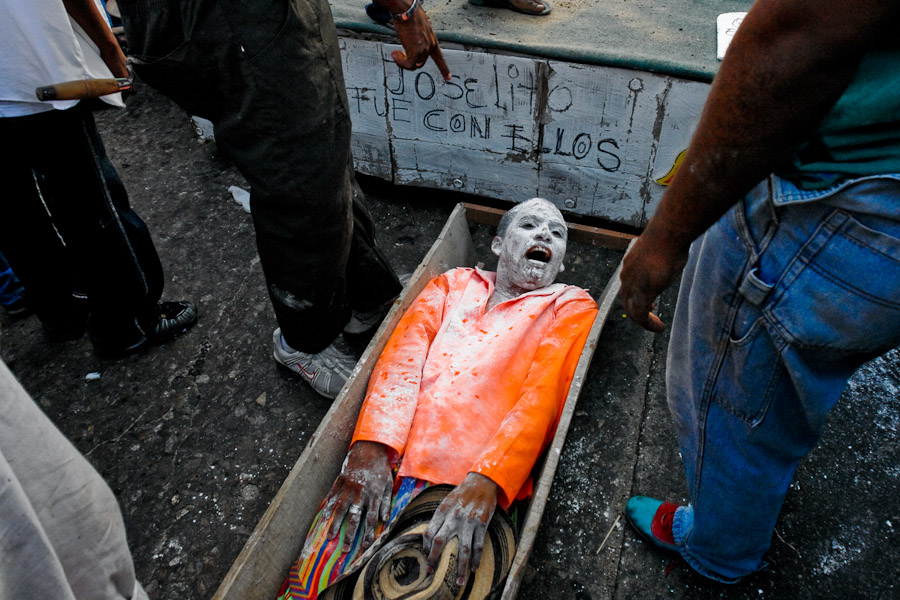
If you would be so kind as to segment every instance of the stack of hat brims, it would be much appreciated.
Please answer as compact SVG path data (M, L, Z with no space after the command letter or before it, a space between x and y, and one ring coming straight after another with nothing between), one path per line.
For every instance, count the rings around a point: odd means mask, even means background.
M448 542L433 573L427 573L426 555L422 548L422 537L433 514L443 499L454 487L447 485L428 487L416 497L403 512L389 535L390 539L367 561L356 579L352 577L331 587L322 598L332 600L487 600L499 591L507 575L515 553L516 535L513 525L502 511L497 510L487 528L481 562L477 571L470 575L465 586L457 586L457 538Z

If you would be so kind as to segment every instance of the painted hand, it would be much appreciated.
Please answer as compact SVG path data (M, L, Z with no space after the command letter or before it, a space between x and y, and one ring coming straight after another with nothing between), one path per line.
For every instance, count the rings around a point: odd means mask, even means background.
M365 535L360 546L364 549L371 545L374 540L375 530L379 520L386 522L389 518L393 480L386 446L377 442L358 441L353 444L340 474L329 493L322 513L325 518L334 517L328 535L328 540L337 536L346 516L347 520L343 546L343 553L349 551L365 512Z
M422 67L430 56L438 67L445 81L449 81L451 77L450 71L445 61L436 36L432 29L430 20L424 10L420 7L409 20L405 21L394 20L395 31L404 49L403 51L397 50L392 52L393 59L401 68L412 70Z
M654 302L661 292L671 285L681 272L687 260L688 248L678 252L664 251L661 246L641 235L625 256L620 277L622 285L619 294L627 315L633 321L650 331L658 333L664 329L665 324L653 311L655 307Z
M437 564L445 545L454 537L458 537L458 559L457 576L459 585L464 586L471 566L471 571L476 570L480 563L486 530L497 506L498 486L492 480L478 473L469 473L464 481L446 496L434 514L423 536L423 549L427 554L428 569L433 569Z

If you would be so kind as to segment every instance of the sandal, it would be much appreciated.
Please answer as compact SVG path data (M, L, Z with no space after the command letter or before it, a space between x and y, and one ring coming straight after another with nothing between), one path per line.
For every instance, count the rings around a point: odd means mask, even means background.
M549 14L552 10L552 6L548 0L537 0L546 8L541 12L533 12L522 9L514 5L508 0L468 0L469 4L477 6L508 9L519 13L534 16L544 16Z

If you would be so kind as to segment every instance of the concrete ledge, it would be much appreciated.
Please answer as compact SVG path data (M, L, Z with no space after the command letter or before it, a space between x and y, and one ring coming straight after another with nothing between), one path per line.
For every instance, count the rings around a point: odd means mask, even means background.
M425 0L424 5L440 40L505 53L519 53L548 59L633 69L710 82L718 67L716 56L716 17L722 13L749 10L751 0L668 0L662 3L651 0L553 0L553 11L545 17L522 15L509 10L485 8L470 5L464 0ZM365 15L364 6L368 0L331 0L333 16L338 27L363 33L390 33L389 29L374 23Z

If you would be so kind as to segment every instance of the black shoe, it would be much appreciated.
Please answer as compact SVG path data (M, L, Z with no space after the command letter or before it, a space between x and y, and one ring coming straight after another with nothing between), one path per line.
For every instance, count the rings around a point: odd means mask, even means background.
M185 301L177 302L161 302L159 306L160 315L148 342L152 344L162 344L173 340L179 335L185 332L196 323L198 316L197 306L192 303Z
M122 348L107 348L94 344L95 353L101 358L113 359L126 357L143 349L147 346L163 344L171 341L183 333L196 323L198 316L197 306L192 303L184 301L159 303L159 315L152 331L148 333L146 337L134 345Z

